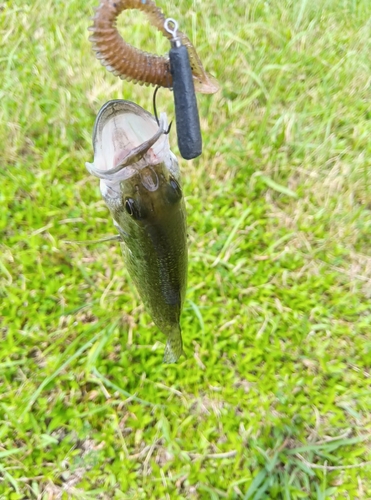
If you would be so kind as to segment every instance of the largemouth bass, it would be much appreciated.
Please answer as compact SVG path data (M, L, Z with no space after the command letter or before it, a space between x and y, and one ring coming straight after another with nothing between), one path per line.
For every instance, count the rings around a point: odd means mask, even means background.
M170 150L167 132L166 114L161 114L159 126L151 114L132 102L121 100L114 100L105 104L98 113L93 132L94 164L85 163L88 171L99 178L101 193L109 209L121 239L121 245L127 268L145 306L158 328L167 336L164 358L165 363L175 363L183 353L180 318L185 295L187 276L187 246L185 205L180 182L180 174L177 159Z

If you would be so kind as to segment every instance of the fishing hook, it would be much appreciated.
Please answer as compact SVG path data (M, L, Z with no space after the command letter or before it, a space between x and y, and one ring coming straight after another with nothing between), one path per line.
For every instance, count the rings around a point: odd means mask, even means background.
M153 106L155 118L158 125L159 126L160 126L160 122L158 118L156 103L156 97L157 93L160 88L160 86L157 86L155 89L153 96ZM171 121L167 130L167 131L164 132L165 135L168 135L170 132L173 121Z

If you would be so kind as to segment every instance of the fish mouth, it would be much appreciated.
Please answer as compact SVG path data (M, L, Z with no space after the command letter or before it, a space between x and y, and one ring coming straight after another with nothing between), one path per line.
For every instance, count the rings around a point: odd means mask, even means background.
M101 188L102 192L110 188L116 191L115 185L135 175L142 169L148 166L164 163L171 169L174 155L170 151L167 133L167 117L165 113L161 113L158 125L154 116L136 104L126 100L113 100L106 103L99 112L95 122L93 134L94 163L86 163L87 170L93 175L101 179Z

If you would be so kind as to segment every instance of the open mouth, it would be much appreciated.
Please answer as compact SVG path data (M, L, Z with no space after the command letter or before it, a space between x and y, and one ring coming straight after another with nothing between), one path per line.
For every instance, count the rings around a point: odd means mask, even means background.
M152 115L139 106L131 102L122 100L114 100L106 103L101 109L96 118L93 135L94 163L86 163L86 167L91 174L103 180L116 183L129 178L144 167L157 164L166 160L170 153L168 137L165 133L167 129L167 118L165 113L161 113L158 125Z

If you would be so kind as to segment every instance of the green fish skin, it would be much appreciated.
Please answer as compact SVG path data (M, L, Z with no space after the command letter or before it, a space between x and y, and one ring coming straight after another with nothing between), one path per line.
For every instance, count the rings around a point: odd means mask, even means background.
M185 297L187 277L187 237L185 205L179 177L179 168L175 156L171 153L168 143L168 136L164 134L165 124L158 126L153 116L135 104L127 101L111 101L102 108L97 117L93 136L94 152L94 164L87 164L88 171L101 178L101 191L122 240L121 247L129 273L147 310L158 328L166 335L167 339L164 356L164 363L175 363L184 352L180 326L180 318Z
M112 214L123 240L121 245L128 270L146 308L157 326L168 337L164 361L168 363L174 363L183 352L181 332L179 324L186 288L187 264L186 216L182 192L178 182L167 172L163 164L142 169L136 175L122 183L122 205L115 208Z

